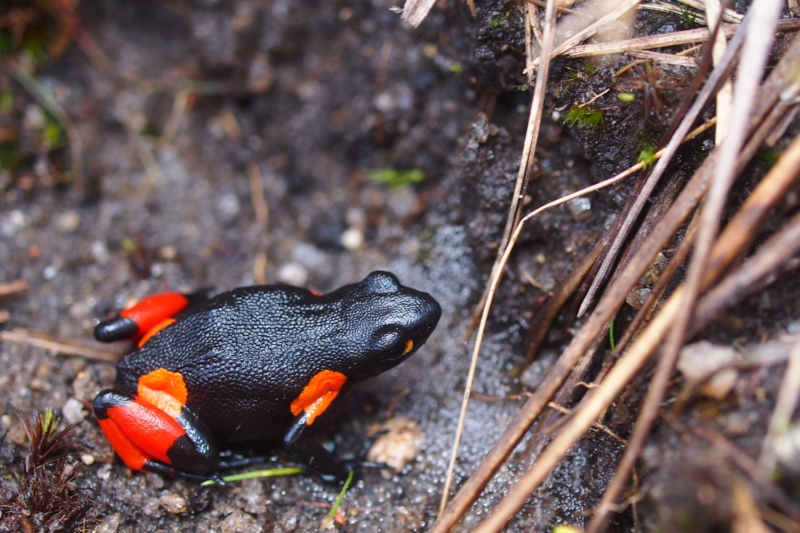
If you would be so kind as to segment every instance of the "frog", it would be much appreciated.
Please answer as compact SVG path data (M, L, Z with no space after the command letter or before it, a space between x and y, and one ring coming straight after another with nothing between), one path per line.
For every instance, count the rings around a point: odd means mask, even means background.
M223 464L222 447L279 440L296 459L324 481L341 483L359 463L339 459L313 437L315 425L359 382L392 369L413 355L428 339L441 317L441 306L430 294L405 286L391 272L375 271L358 283L348 284L325 294L294 286L279 284L237 288L211 297L206 290L190 294L171 292L152 295L96 326L93 337L106 343L138 338L137 347L118 362L115 386L98 393L93 402L94 413L105 436L125 464L133 470L201 480L220 479L216 472Z

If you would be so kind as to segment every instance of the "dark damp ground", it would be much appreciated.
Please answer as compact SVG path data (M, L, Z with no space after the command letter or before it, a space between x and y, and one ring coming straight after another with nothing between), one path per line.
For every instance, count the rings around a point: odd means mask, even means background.
M106 72L76 45L36 67L35 78L56 96L83 138L84 183L69 182L73 169L63 133L52 133L52 119L5 69L0 76L5 101L0 126L14 135L13 151L5 141L0 177L0 282L23 278L31 285L27 292L0 300L10 314L4 328L21 327L87 340L95 323L137 298L162 290L224 289L261 282L287 282L326 292L381 268L394 272L404 284L432 293L443 306L443 319L425 347L404 365L359 386L319 434L342 455L358 450L373 423L392 415L409 417L420 424L425 438L421 454L399 475L387 480L375 472L362 472L345 498L348 531L424 531L436 516L472 349L461 338L487 277L506 218L527 124L531 92L521 74L524 64L520 14L513 4L487 2L475 20L460 2L439 3L419 29L408 28L390 9L396 2L180 1L119 2L84 0L77 11L81 23L111 64ZM1 343L0 420L4 434L0 471L5 494L15 490L25 437L11 407L42 411L51 406L77 425L77 436L94 446L76 466L76 484L90 496L98 531L307 531L317 528L339 489L309 476L240 482L224 487L200 488L193 482L131 472L116 458L84 404L114 381L114 367L23 345ZM627 184L545 213L528 226L498 292L475 382L476 392L498 397L526 389L516 376L533 301L544 293L529 283L529 276L549 291L590 248L626 200ZM529 206L537 206L604 178L636 161L642 118L641 100L626 107L611 93L596 105L607 112L603 126L564 126L564 113L612 85L617 63L590 68L578 61L558 61L554 66ZM581 441L510 526L509 531L547 531L559 522L580 523L600 497L624 448L600 432ZM717 332L720 341L746 343L784 331L797 315L797 282L791 277L735 311L741 327ZM519 401L471 402L456 472L456 484L467 476L515 414ZM767 400L757 404L746 386L723 411L745 409L760 421L752 433L760 436L778 381L772 374L762 381ZM493 507L518 472L506 466L462 523L469 530ZM649 524L672 524L662 511L681 507L685 493L650 500ZM683 29L681 18L646 15L636 23L639 33ZM551 333L540 360L550 361L569 340L571 323L561 321ZM673 448L665 466L649 460L653 481L681 459L682 448ZM675 438L666 428L657 434L647 457L657 457ZM659 74L678 87L691 79L691 72L675 69ZM368 169L390 169L390 185L375 183ZM701 155L710 148L708 135L689 148ZM268 213L260 208L252 183L262 190ZM425 175L422 182L404 186L409 173ZM628 419L613 428L625 436L631 427ZM275 452L278 464L292 461L285 453ZM536 382L535 369L523 381Z

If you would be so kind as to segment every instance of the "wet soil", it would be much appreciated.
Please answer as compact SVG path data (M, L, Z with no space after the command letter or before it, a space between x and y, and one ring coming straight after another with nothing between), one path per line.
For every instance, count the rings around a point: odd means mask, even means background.
M13 105L1 118L24 136L19 163L0 175L0 281L27 279L29 291L0 301L11 315L4 327L22 327L87 340L96 322L151 292L212 287L219 290L267 281L297 284L325 292L380 269L393 271L404 284L432 293L443 306L442 320L427 344L404 365L360 385L319 433L341 455L358 451L373 424L393 413L419 422L425 439L421 454L399 474L387 480L374 471L361 472L345 499L347 522L342 531L421 531L435 519L472 349L461 337L488 275L505 222L521 153L532 93L522 77L524 48L518 9L504 2L488 2L473 20L465 4L440 2L419 29L411 29L390 9L396 2L284 1L144 1L124 3L88 0L79 4L79 19L113 67L105 72L76 45L36 70L37 80L54 93L84 139L84 182L70 181L70 155L65 147L45 148L39 140L47 116L5 70L0 80L13 93ZM114 367L23 345L0 342L0 429L5 432L0 469L4 491L10 492L25 438L11 408L61 410L91 448L87 465L79 463L76 484L90 494L100 532L316 530L339 489L310 476L240 482L205 489L190 481L131 472L114 455L85 404L114 381ZM475 391L500 397L526 389L518 376L533 301L557 285L611 223L627 195L627 184L545 213L530 223L501 284L478 368ZM528 206L537 206L605 178L635 160L633 136L638 111L609 100L605 129L564 126L562 110L603 91L614 65L603 66L597 79L564 81L565 73L582 67L578 61L557 61ZM544 532L560 522L581 524L600 498L624 447L600 432L581 440L507 530ZM798 315L796 283L781 277L777 288L739 310L741 328L716 333L743 343L784 332ZM456 471L456 484L463 482L516 412L518 400L471 403ZM469 530L491 509L518 474L513 463L503 469L461 524ZM368 169L415 169L424 172L425 182L395 188L370 181ZM549 338L542 360L560 352L575 324L561 320ZM656 435L653 450L668 448L675 435ZM763 304L770 317L754 324L750 310ZM656 529L659 511L672 503L652 497ZM695 141L695 151L709 150L708 137ZM292 458L276 449L275 463L289 463ZM632 518L625 514L614 527L625 530ZM626 436L631 420L612 426ZM753 408L763 417L771 402ZM676 85L688 74L673 73Z

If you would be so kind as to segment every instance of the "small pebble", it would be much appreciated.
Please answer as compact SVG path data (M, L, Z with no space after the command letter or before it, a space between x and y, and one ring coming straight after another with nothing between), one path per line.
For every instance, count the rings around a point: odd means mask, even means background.
M52 280L56 276L58 272L58 268L53 265L49 265L44 268L42 273L43 277L47 280Z
M714 374L700 389L701 393L710 398L720 401L728 395L736 383L739 374L734 368L724 368L738 360L737 353L732 347L715 345L707 341L703 341L686 346L682 349L676 366L689 382L703 381L710 374Z
M591 201L585 197L578 197L566 202L566 208L575 221L582 221L588 219L591 215Z
M341 234L341 244L347 249L351 251L356 251L362 246L364 239L363 231L355 227L351 227Z
M76 231L79 226L81 218L78 212L74 210L68 210L56 215L54 221L56 228L59 233L66 234Z
M277 274L278 280L289 285L301 286L305 284L308 279L308 270L300 264L296 262L290 262L283 265L279 270Z
M395 473L400 471L418 455L424 441L424 436L418 422L405 417L393 417L382 424L379 429L387 432L377 438L367 454L367 460L386 464L393 468ZM383 478L391 479L393 472L382 471Z
M110 479L112 466L111 464L105 464L99 468L96 473L97 477L102 480L106 480Z
M84 406L77 398L70 398L62 408L62 414L65 421L69 424L76 424L81 422L85 419Z
M89 454L81 454L80 458L83 463L87 466L91 466L95 462L95 458L93 455Z
M116 533L120 524L121 520L121 513L115 513L114 514L107 516L103 522L95 529L95 533Z
M185 499L177 494L171 493L161 496L159 500L160 505L169 512L175 514L185 512L187 508Z

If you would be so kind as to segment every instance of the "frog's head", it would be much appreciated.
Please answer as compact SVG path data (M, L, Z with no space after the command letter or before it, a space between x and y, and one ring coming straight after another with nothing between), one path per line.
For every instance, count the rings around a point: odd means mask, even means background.
M363 352L359 354L357 366L352 377L357 380L369 378L392 368L405 360L424 344L435 328L441 315L441 307L431 295L401 285L395 275L387 272L377 271L370 274L360 283L349 286L352 298L348 299L350 304L348 314L352 313L357 323L369 325L360 334Z

